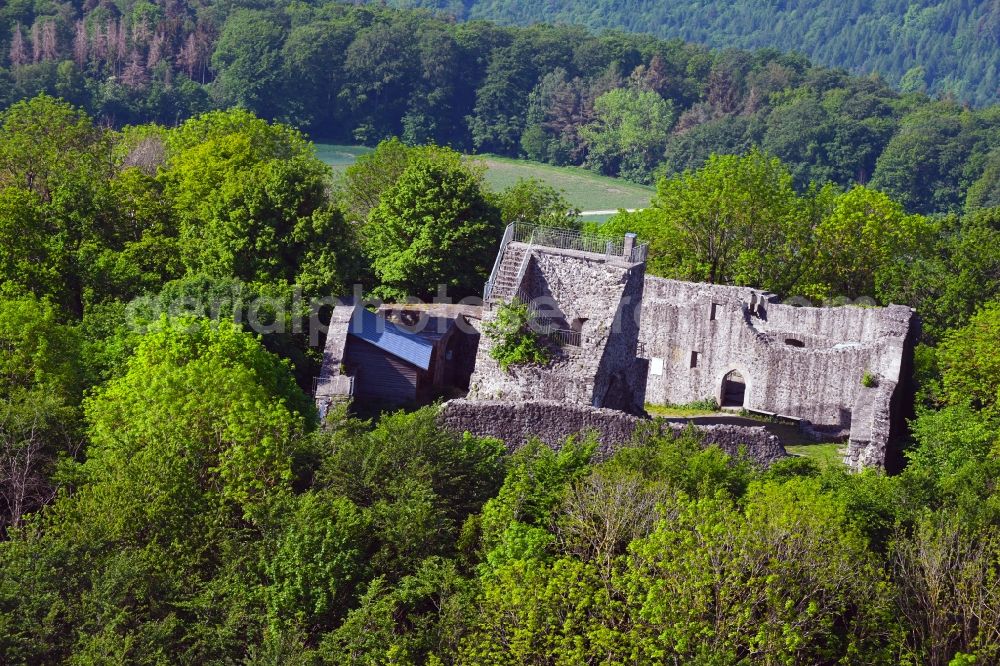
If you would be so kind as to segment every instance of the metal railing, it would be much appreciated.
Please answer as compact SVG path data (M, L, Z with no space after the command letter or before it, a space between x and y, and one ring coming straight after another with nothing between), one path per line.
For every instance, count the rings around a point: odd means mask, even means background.
M512 240L514 231L514 224L509 224L506 228L502 238L499 250L489 279L486 283L484 290L484 300L490 299L491 292L501 265L504 254L507 246Z
M622 256L624 252L624 239L611 239L599 236L585 234L577 230L562 228L537 226L524 223L513 223L512 241L547 247L572 250L608 256Z
M558 329L548 333L549 337L558 342L558 344L578 347L581 346L581 332L567 329Z
M632 263L641 263L646 261L648 254L648 244L626 243L625 237L614 239L588 234L572 229L539 226L515 221L506 227L494 265L489 278L484 287L484 300L490 299L507 247L512 241L529 245L522 262L518 277L522 277L532 246L538 246L571 250L593 254L600 254L607 258L621 258ZM626 248L629 244L631 248L626 254Z
M335 375L324 379L318 378L314 378L313 383L312 392L314 397L346 396L347 397L353 396L354 390L354 377L349 375Z

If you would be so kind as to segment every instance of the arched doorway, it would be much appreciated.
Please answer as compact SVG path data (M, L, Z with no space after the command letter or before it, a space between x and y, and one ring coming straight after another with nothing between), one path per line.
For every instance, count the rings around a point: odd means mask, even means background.
M745 399L746 385L744 378L738 371L734 370L725 375L722 386L722 407L743 407Z

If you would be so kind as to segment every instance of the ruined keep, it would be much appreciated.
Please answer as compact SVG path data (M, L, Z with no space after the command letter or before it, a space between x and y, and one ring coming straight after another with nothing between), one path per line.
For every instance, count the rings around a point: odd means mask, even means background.
M650 404L683 404L714 397L722 407L740 408L801 420L803 429L820 439L849 438L846 463L853 468L884 465L888 440L904 427L903 416L916 322L912 308L894 305L886 308L848 306L815 308L779 304L776 296L756 289L690 283L647 276L644 287L640 338L649 360L646 399Z
M486 335L481 338L475 371L470 382L470 400L513 401L547 400L619 410L634 414L644 414L646 362L637 352L639 333L638 307L641 302L645 273L645 246L636 246L634 236L613 240L587 237L571 231L513 224L507 228L484 299L483 327L495 318L498 306L515 298L530 305L537 328L559 342L553 361L544 366L515 366L504 372L490 354L492 344Z

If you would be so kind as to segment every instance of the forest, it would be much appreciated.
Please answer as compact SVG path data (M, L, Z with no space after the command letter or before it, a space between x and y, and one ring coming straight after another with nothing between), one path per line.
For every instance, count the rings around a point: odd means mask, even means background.
M974 110L771 51L711 51L676 41L555 27L507 28L484 22L455 23L424 12L326 3L60 3L4 2L0 126L0 662L7 664L663 664L919 664L967 666L1000 662L1000 173L999 106ZM466 152L476 149L578 165L657 184L650 208L617 215L593 233L637 232L648 246L652 275L753 286L820 304L907 304L923 321L914 361L915 404L899 470L851 472L792 456L764 470L703 444L695 432L646 439L603 460L590 437L571 438L556 450L536 442L510 454L503 442L440 430L434 406L366 415L336 410L322 428L310 394L333 298L359 288L382 299L428 298L443 284L454 299L481 293L505 225L519 219L551 226L583 226L561 192L531 179L494 191ZM338 177L318 158L310 138L322 136L377 146Z
M568 0L540 3L527 3L514 0L396 0L388 4L434 8L463 19L484 19L516 24L549 23L584 25L593 29L616 28L668 38L678 38L716 48L771 48L802 53L819 63L861 74L877 72L904 90L948 94L960 100L978 104L996 104L1000 87L1000 63L996 52L1000 37L1000 6L989 0L966 2L958 0L883 0L847 3L828 0L799 0L795 2L772 2L697 0L664 3L644 2L636 0Z
M791 171L800 192L810 184L867 185L886 193L912 213L959 213L970 205L995 204L1000 161L1000 107L967 108L961 95L928 96L920 85L901 84L902 93L877 75L860 77L811 63L806 57L773 50L714 50L681 41L612 31L595 34L576 26L504 27L481 21L456 22L444 13L322 1L218 2L123 0L105 2L18 0L0 6L0 109L45 92L83 108L100 122L117 127L153 122L170 127L206 111L239 106L265 119L294 126L314 140L369 145L395 136L412 145L435 143L463 151L526 158L558 165L581 165L604 174L647 184L703 165L711 154L742 154L755 146L781 159ZM963 60L981 83L996 92L996 21L983 5L963 22L982 26L983 39L960 42L980 55ZM935 46L914 67L949 66ZM726 36L726 47L741 44ZM865 34L862 43L881 40Z
M536 442L509 456L502 442L440 430L434 406L382 414L371 421L337 410L321 428L308 392L323 342L309 337L323 310L301 305L360 283L371 294L428 296L442 283L456 296L479 292L504 224L520 218L565 225L573 213L558 191L529 180L497 193L485 186L481 167L450 148L385 141L335 181L302 133L238 109L201 114L176 126L108 127L66 102L44 95L12 105L0 117L0 655L10 664L566 664L592 663L801 664L982 664L1000 659L1000 488L1000 352L1000 207L973 207L959 214L921 216L874 188L814 184L796 192L792 167L765 153L713 156L702 167L661 179L652 208L610 220L607 232L633 227L651 244L649 271L661 275L770 287L834 302L840 297L911 303L925 321L916 361L917 405L901 473L853 473L794 456L763 470L702 445L695 433L652 438L600 461L590 438L569 439L558 451Z

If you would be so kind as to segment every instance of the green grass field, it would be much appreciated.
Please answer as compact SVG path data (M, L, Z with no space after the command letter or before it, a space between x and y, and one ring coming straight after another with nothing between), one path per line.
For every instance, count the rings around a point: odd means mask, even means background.
M642 208L647 207L654 192L653 188L599 175L582 168L572 167L560 167L534 162L487 155L478 155L471 158L486 165L487 169L486 180L492 189L501 190L524 178L535 178L563 191L571 204L583 211L592 211ZM317 155L338 173L354 162L360 156L372 150L366 147L323 144L316 144ZM603 221L611 215L586 216L588 221Z
M844 466L843 460L846 443L813 443L811 444L785 446L787 452L791 455L805 457L812 460L822 469L838 468Z

